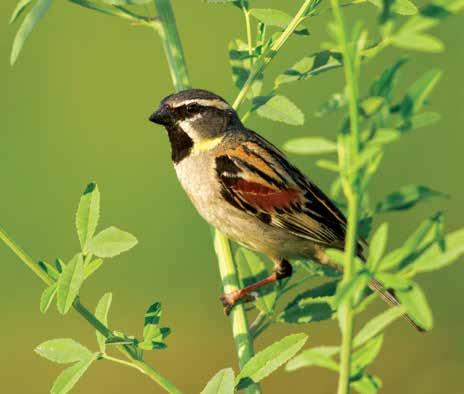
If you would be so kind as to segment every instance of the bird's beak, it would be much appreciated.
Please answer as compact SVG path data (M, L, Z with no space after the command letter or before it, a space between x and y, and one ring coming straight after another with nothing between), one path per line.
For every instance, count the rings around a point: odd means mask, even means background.
M160 106L149 118L149 120L154 123L166 126L170 124L171 122L171 118L170 114L168 110L165 106Z

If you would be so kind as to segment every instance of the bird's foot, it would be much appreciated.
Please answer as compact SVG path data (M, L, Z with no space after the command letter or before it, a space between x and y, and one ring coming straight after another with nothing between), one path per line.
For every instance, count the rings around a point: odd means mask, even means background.
M224 293L220 298L221 301L224 307L224 312L228 317L234 305L235 305L240 301L247 302L251 302L256 300L257 293L253 292L247 292L243 289L239 289L229 293Z

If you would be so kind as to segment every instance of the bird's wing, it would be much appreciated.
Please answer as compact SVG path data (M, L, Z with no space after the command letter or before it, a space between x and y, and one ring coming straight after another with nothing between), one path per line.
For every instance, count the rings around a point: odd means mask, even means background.
M346 224L346 220L343 215L324 193L287 160L279 150L252 131L252 135L226 148L216 159L216 173L221 185L221 192L224 199L237 208L255 217L266 224L284 229L297 236L333 247L343 248Z

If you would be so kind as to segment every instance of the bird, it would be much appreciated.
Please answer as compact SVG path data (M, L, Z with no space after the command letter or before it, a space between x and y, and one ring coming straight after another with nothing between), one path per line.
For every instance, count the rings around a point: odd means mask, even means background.
M241 300L250 300L258 288L291 276L293 271L290 261L294 259L308 259L341 271L340 266L331 261L326 249L344 249L347 222L344 215L323 191L287 159L283 152L257 133L245 127L241 121L237 112L220 96L204 89L188 89L170 95L164 98L148 120L165 127L171 146L171 158L180 184L199 213L207 222L231 239L241 245L265 255L274 263L274 271L266 278L232 293L223 294L221 298L226 314ZM369 282L370 289L377 292L392 307L400 304L393 292L374 279ZM357 254L362 260L365 241L359 239L357 243ZM406 320L421 332L420 327L405 313Z

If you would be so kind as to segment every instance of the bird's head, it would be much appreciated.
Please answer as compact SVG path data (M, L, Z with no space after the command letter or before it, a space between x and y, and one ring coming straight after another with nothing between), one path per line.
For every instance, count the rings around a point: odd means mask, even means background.
M159 107L149 118L152 122L165 126L171 142L173 160L177 162L188 155L193 150L197 150L201 149L220 139L232 124L240 122L236 112L223 98L209 91L197 89L190 89L168 96L162 100Z

